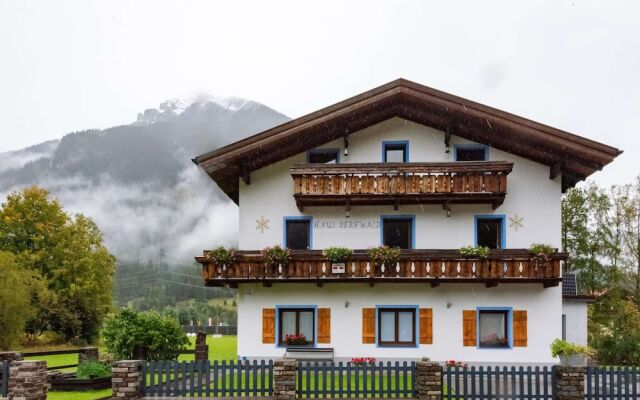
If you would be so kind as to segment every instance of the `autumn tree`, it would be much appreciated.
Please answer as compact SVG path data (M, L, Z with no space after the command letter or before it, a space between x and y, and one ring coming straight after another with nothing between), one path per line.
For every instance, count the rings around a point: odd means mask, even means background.
M8 252L0 252L0 350L8 350L17 340L22 334L24 330L26 322L35 315L30 299L30 283L33 279L31 271L26 271L19 266L14 255Z
M35 186L10 194L0 208L0 250L13 253L18 264L23 268L37 273L46 288L34 295L33 304L37 316L27 323L27 330L35 334L48 329L64 334L67 339L83 339L89 341L97 336L101 322L110 309L115 265L115 259L104 246L102 235L92 220L80 214L72 215L66 213L57 199L51 199L47 190Z

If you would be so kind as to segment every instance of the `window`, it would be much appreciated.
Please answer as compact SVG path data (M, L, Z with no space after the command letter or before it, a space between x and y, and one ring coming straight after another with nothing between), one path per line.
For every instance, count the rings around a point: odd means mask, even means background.
M383 142L383 162L398 163L408 162L408 142L404 141L400 142Z
M415 309L410 309L402 308L398 309L388 308L380 308L378 316L378 344L384 346L413 346L417 343L415 338L416 334L415 327L416 323L416 313Z
M508 328L509 310L479 310L478 314L479 322L479 347L484 348L506 348L510 347L509 343Z
M308 152L307 157L309 163L315 163L332 164L339 163L339 149L315 149Z
M387 217L382 217L382 244L391 247L398 247L402 249L409 249L413 248L414 234L413 230L414 221L414 217L391 216Z
M294 250L306 250L311 249L311 219L306 217L302 218L289 218L285 217L285 232L284 247Z
M455 161L487 161L487 150L486 146L480 145L457 145L459 146L454 146L455 150Z
M279 333L278 343L281 345L286 345L287 343L286 339L288 335L297 336L303 335L306 339L306 344L299 344L302 345L313 345L315 342L314 332L315 334L315 310L312 308L279 308L278 313L279 325L278 329Z
M484 246L493 249L505 248L504 216L476 216L475 221L475 230L476 246Z

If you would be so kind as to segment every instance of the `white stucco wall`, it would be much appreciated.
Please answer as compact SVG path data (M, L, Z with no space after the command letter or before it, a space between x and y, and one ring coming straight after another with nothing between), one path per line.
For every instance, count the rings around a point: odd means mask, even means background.
M275 284L270 289L257 284L243 284L238 291L238 354L242 357L281 357L286 350L273 344L262 344L262 308L273 308L277 306L304 305L331 308L331 343L317 346L334 348L336 358L348 358L362 356L373 356L380 359L414 359L426 356L438 361L453 359L466 362L517 363L553 363L549 349L550 342L561 336L561 304L559 287L543 289L541 285L500 285L491 289L477 284L458 284L442 285L435 288L422 284L378 284L372 288L365 284L328 284L321 288L313 284ZM421 345L417 348L391 348L362 343L362 308L372 308L377 305L414 305L433 309L433 345ZM528 310L528 346L509 349L481 349L462 346L462 311L479 307L511 307L515 310Z
M380 244L380 231L376 224L382 215L416 215L416 248L456 248L474 244L474 214L496 214L507 216L506 248L528 248L534 241L560 246L560 208L561 188L560 179L549 180L549 167L495 149L489 148L489 161L514 161L514 167L508 178L508 192L504 204L494 211L490 205L452 205L452 215L448 219L441 205L402 206L395 212L392 206L352 206L350 219L345 218L345 207L306 207L303 213L299 212L293 198L293 181L288 169L294 164L306 162L306 154L300 154L251 173L251 186L240 182L239 249L252 250L283 243L283 216L312 216L314 221L312 248L319 249L337 245L363 249ZM444 152L444 134L440 131L400 119L395 118L350 135L349 157L343 157L341 139L321 147L341 149L341 163L367 162L381 162L382 141L399 140L409 140L409 162L426 162L453 161L453 145L473 142L452 136L450 153ZM517 230L510 226L509 217L522 217L523 227ZM262 217L269 220L269 229L258 231L256 221ZM354 228L348 225L359 221L373 223L374 228ZM338 228L326 228L333 222Z
M566 315L566 340L570 342L582 345L587 345L588 341L588 303L583 300L579 300L563 299L562 306L562 314Z
M523 285L501 285L489 289L480 284L462 285L444 284L436 288L421 284L380 284L371 289L366 285L328 284L321 288L311 284L274 285L271 289L252 284L242 284L238 293L239 356L257 357L274 357L283 355L283 349L261 343L261 309L278 305L313 305L332 308L332 343L337 357L370 356L381 358L413 358L428 356L435 360L457 359L470 362L550 362L549 345L552 340L561 336L561 295L559 287L543 289L541 284ZM504 203L494 212L489 205L452 205L452 215L448 218L440 205L401 206L397 212L390 206L354 206L347 220L344 207L308 207L300 214L293 198L293 181L288 169L294 164L306 162L306 154L300 154L252 173L250 186L240 182L239 233L239 250L256 250L275 244L283 244L283 217L288 216L309 216L313 218L312 249L319 249L337 245L358 249L379 245L381 240L379 223L381 215L414 215L416 220L415 247L419 249L452 249L474 244L474 215L498 214L506 217L506 248L527 248L536 241L560 247L560 209L561 187L560 178L549 180L549 167L489 147L489 161L514 161L514 169L508 177L508 192ZM340 163L381 162L383 141L409 140L409 162L428 162L453 161L455 144L473 143L452 135L450 153L444 152L444 135L441 131L395 118L350 135L349 157L344 157L341 139L321 147L340 149ZM361 343L361 308L378 305L417 305L434 308L434 345L421 345L418 349L379 348ZM485 350L462 346L462 310L480 306L502 306L528 310L529 347L509 350ZM268 219L268 229L257 230L257 219ZM523 226L516 230L508 219L521 217Z

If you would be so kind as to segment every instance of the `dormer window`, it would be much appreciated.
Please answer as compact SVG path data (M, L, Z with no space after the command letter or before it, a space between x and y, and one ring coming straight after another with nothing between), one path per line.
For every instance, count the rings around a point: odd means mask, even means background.
M390 141L388 142L383 142L382 147L382 153L383 162L395 163L399 163L408 162L408 141Z
M339 149L315 149L308 152L307 159L308 163L330 164L334 164L339 163Z
M474 145L460 145L454 146L454 151L455 161L488 161L487 151L487 147L482 145Z

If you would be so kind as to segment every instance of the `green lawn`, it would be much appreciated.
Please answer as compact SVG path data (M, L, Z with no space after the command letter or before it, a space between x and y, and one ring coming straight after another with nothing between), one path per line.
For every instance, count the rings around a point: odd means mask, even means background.
M221 361L224 360L237 360L237 336L224 336L217 339L207 335L207 343L209 346L209 359ZM50 392L48 398L54 400L70 399L71 400L94 400L111 395L111 389L104 390L81 392ZM77 363L77 354L69 355L58 355L39 357L30 357L26 359L46 360L49 366L64 365ZM186 355L178 357L180 361L184 360L189 361L194 359L194 355ZM191 342L190 349L195 348L195 337L191 337ZM23 351L34 351L30 349L23 349ZM100 352L105 351L101 347ZM76 368L70 368L71 372Z

